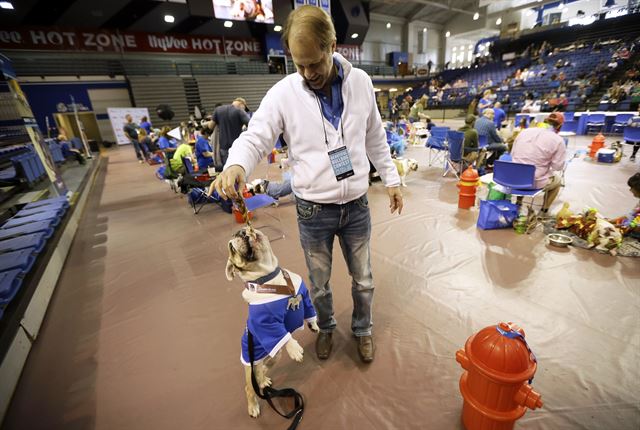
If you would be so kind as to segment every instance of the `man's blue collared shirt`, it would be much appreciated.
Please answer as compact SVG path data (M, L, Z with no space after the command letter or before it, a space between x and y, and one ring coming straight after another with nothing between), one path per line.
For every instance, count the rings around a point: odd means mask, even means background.
M337 70L337 76L331 85L331 100L321 91L313 90L319 99L322 107L322 112L325 118L333 125L336 130L339 128L340 122L344 107L341 90L344 74L342 65L334 57L333 62Z

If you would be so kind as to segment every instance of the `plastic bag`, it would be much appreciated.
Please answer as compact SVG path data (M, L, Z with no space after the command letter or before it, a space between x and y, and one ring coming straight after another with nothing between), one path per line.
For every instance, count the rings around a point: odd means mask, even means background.
M477 223L477 227L484 230L506 228L510 228L518 215L518 206L506 200L480 200L480 210Z

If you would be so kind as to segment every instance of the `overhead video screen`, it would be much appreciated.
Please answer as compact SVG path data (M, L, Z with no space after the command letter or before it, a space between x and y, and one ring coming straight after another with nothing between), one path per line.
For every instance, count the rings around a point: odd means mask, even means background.
M213 0L214 11L215 19L249 21L273 24L274 20L272 0Z

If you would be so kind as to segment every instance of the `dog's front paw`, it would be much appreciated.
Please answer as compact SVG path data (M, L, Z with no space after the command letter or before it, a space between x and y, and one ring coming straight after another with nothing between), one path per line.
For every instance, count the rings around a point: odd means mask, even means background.
M304 350L295 339L291 338L286 345L286 349L288 354L292 360L299 362L303 362L303 356Z
M319 332L319 327L317 323L317 320L315 320L308 323L308 326L312 332L317 333Z
M260 388L263 389L266 387L267 387L271 386L272 382L270 378L266 376L262 376L264 377L260 378L259 385Z
M257 418L260 414L260 407L257 401L255 399L254 401L250 401L248 404L248 414L253 418Z

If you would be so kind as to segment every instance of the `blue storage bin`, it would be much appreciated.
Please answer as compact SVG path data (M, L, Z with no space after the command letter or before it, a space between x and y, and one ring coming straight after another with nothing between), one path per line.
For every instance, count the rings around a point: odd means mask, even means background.
M484 230L507 228L512 227L514 221L518 215L518 206L506 200L480 200L480 211L477 223L477 227Z

